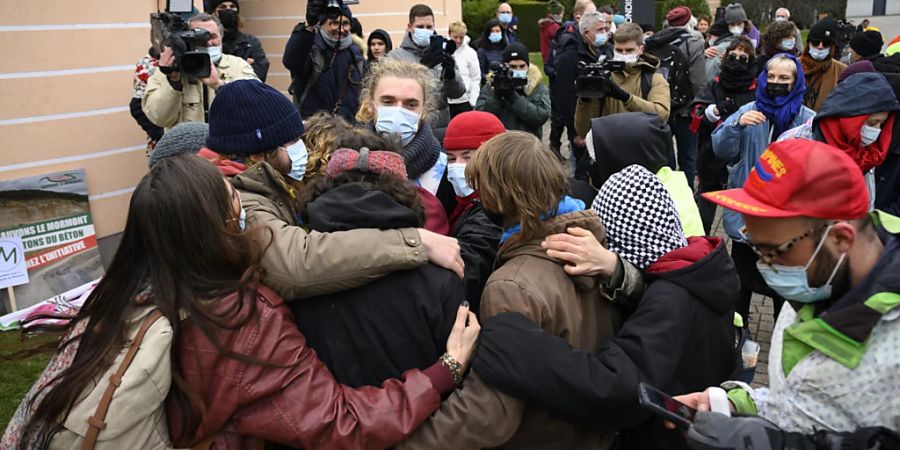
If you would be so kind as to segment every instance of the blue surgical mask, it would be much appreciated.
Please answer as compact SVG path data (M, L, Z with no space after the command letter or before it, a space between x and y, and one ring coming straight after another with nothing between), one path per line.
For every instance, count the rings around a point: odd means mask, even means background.
M291 160L291 170L287 175L291 178L297 181L302 181L305 174L306 168L308 161L308 151L302 139L300 139L295 143L283 148L286 150Z
M425 47L429 45L431 37L432 37L435 31L423 28L413 28L412 39L415 44L420 47Z
M808 51L809 55L815 60L820 61L827 59L830 55L831 51L831 48L827 48L821 49L811 47Z
M378 132L399 134L401 141L401 145L406 146L414 138L418 130L420 116L416 113L399 106L379 106L376 108L377 116L375 127Z
M512 20L512 13L510 12L502 12L498 14L498 19L501 23L505 24L509 24Z
M758 270L768 285L777 293L786 299L802 303L812 303L830 298L832 294L832 282L847 253L842 253L830 276L824 285L816 287L809 286L807 271L810 266L823 246L831 227L829 225L812 256L805 266L793 266L769 265L757 261Z
M790 50L794 49L795 43L795 39L793 38L784 38L786 39L782 39L780 46L781 50Z
M596 47L600 47L603 46L608 42L608 38L609 38L608 34L604 32L605 33L600 33L595 36L594 43Z
M520 70L510 70L510 73L512 78L525 79L527 78L527 69L522 69Z
M489 41L492 43L499 43L502 39L502 33L498 32L491 32L488 37Z
M879 137L882 129L866 125L861 126L861 142L862 146L867 146L875 142Z
M468 184L465 177L465 171L466 163L452 163L447 165L447 177L453 188L457 196L462 197L467 197L475 191Z
M240 210L238 222L239 222L239 227L243 232L246 228L246 222L247 214L245 209L241 206L241 210Z
M209 55L210 59L213 64L218 64L222 57L223 51L222 46L216 46L212 47L207 47L206 50Z

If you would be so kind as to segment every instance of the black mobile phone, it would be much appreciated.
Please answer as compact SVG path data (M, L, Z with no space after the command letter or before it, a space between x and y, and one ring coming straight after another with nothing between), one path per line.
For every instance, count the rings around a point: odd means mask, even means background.
M650 410L659 416L674 423L678 427L686 430L689 428L697 411L694 409L676 400L667 394L651 386L644 383L639 383L639 401L642 406Z

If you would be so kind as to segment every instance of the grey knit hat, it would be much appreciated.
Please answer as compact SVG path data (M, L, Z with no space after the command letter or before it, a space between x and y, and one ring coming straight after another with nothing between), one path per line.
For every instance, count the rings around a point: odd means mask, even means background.
M740 3L734 3L726 6L725 11L725 22L729 24L746 21L748 20L746 13L743 7Z
M185 122L177 125L164 134L149 157L148 165L151 169L158 162L163 159L180 154L189 153L196 154L204 146L209 133L209 127L206 123L194 122Z

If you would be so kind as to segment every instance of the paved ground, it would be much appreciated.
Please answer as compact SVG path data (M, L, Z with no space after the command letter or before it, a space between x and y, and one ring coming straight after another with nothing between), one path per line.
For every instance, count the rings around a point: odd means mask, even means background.
M879 28L884 38L886 43L890 42L895 36L900 35L900 15L893 15L891 16L881 16L859 17L848 17L847 19L855 24L860 24L863 19L868 18L870 21L870 25L875 26Z

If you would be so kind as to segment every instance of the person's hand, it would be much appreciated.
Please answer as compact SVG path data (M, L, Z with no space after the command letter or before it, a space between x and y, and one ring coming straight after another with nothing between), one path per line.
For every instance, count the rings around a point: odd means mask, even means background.
M172 67L175 62L175 56L173 51L171 47L165 47L158 60L158 67Z
M465 265L461 256L458 240L454 238L440 235L425 229L420 228L418 230L429 261L434 264L456 273L462 279L464 276L464 269Z
M694 409L699 412L711 411L708 389L705 391L682 395L674 397L675 400L685 405ZM666 428L674 430L676 429L676 425L669 421L664 421Z
M200 81L205 85L217 89L225 83L219 78L217 70L215 65L210 62L210 75L204 78L200 78Z
M441 63L442 67L442 72L441 76L442 80L450 80L454 78L456 73L455 68L456 70L455 64L456 65L453 55L443 51L442 55L442 59Z
M614 82L610 81L608 82L609 92L609 96L619 101L626 102L630 99L631 95L625 91L617 84Z
M759 125L767 120L764 114L758 111L752 110L743 113L739 118L738 124L742 126L755 125Z
M576 147L580 148L584 148L585 146L585 140L583 137L579 136L575 136L572 143Z
M713 58L718 56L718 51L717 47L708 47L704 52L706 58Z
M246 62L251 65L254 63L254 59L252 58L248 58L247 57Z
M467 370L471 362L480 330L480 325L475 314L470 311L468 302L464 301L462 305L458 308L456 319L446 343L447 352L462 366L462 373Z
M554 234L545 238L541 245L545 249L548 256L565 262L564 270L571 276L595 276L599 275L605 278L611 278L616 268L619 259L615 254L602 246L593 233L588 230L577 227L567 228L567 233Z

